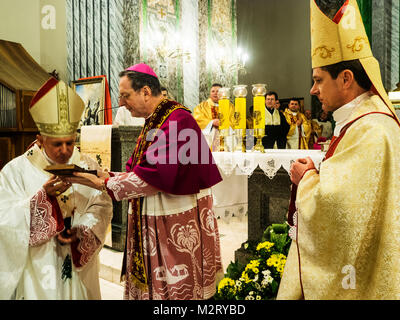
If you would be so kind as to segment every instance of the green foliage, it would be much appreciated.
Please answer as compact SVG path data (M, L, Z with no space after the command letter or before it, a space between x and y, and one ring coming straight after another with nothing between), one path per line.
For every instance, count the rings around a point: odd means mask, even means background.
M288 234L290 227L287 223L283 223L285 224L273 224L267 227L263 234L262 239L262 241L266 241L273 242L277 251L287 255L290 247L291 241L291 239Z
M217 292L214 297L217 300L262 300L275 299L277 294L291 240L288 235L289 227L286 223L284 224L273 224L267 228L263 234L262 241L258 243L246 242L243 247L249 256L249 262L245 265L241 264L237 261L231 262L227 268L224 279L220 281L217 288Z

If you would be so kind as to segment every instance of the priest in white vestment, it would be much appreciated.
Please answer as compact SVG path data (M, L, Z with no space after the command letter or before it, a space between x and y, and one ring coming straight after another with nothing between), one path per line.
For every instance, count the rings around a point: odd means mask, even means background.
M120 106L117 111L115 118L113 122L113 125L118 126L143 126L145 121L144 122L144 118L133 117L130 112L131 111L127 110L125 106Z
M98 169L97 163L89 158L85 158L75 147L75 133L84 108L83 102L75 92L61 81L51 78L44 84L33 98L29 110L39 129L38 142L22 155L7 163L0 173L0 299L26 299L33 300L58 299L100 299L99 272L98 254L104 243L106 232L112 217L112 201L107 193L79 185L73 185L43 170L49 164L74 164L87 169Z

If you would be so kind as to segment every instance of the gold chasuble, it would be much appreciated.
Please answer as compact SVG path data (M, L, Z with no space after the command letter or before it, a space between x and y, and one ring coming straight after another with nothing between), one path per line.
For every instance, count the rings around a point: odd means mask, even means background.
M370 114L354 122L340 141L332 157L322 163L319 174L314 170L306 173L299 184L297 194L297 240L292 243L279 290L278 299L301 299L303 294L305 299L400 299L400 252L398 244L400 240L400 129L394 118L381 114ZM376 94L356 108L349 121L371 112L379 112L388 113L387 107Z
M194 108L193 112L193 116L198 124L201 130L205 129L210 122L211 121L215 119L218 119L218 105L214 104L212 100L210 98L205 101L201 102L199 105ZM234 129L234 107L232 103L229 103L230 109L230 120L229 118L231 128Z
M278 294L278 299L400 299L400 145L400 132L399 123L382 84L378 63L372 55L356 0L346 0L332 21L317 4L315 0L311 0L311 23L312 55L313 69L344 61L358 59L361 63L372 83L371 93L359 97L352 101L353 109L338 137L332 141L325 160L321 163L320 171L312 170L306 172L297 187L296 210L292 220L289 214L289 222L293 224L290 234L293 239Z
M311 127L310 123L302 112L293 112L287 108L284 112L285 117L290 126L288 134L287 133L288 147L290 149L308 149L308 140L310 136L311 132ZM302 122L301 126L297 126L297 121L301 119Z

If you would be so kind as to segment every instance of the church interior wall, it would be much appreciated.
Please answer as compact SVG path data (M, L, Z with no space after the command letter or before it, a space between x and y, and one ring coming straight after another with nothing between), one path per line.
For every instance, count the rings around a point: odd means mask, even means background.
M2 0L0 14L0 39L21 43L27 52L31 55L33 59L43 67L46 71L50 72L56 69L60 77L63 81L67 81L67 66L66 62L67 58L66 41L66 15L65 0ZM48 6L53 7L48 11Z
M29 1L19 0L1 0L0 21L0 39L20 43L39 64L41 63L40 32L40 0L33 0Z
M118 104L118 72L134 63L145 62L152 66L159 77L161 84L167 88L171 97L192 109L201 101L207 98L211 84L215 82L231 87L237 82L237 72L232 68L236 46L236 0L111 0L89 1L67 0L67 43L69 80L101 74L105 74L109 81L113 107ZM113 110L114 116L117 110Z
M305 98L305 107L310 109L311 68L309 22L309 0L254 0L250 2L245 0L2 0L0 14L0 38L21 43L36 61L49 72L56 69L61 79L68 82L82 77L105 74L109 82L113 106L118 104L118 72L128 66L144 60L152 65L173 98L193 109L196 104L207 98L211 84L217 81L228 87L238 84L249 84L248 105L252 104L251 83L266 83L269 89L277 91L282 99L294 96ZM383 81L388 90L394 90L399 80L399 1L359 0L371 5L371 44L374 54L380 63ZM246 65L247 74L243 74L234 68L236 49L240 46L249 53L250 58ZM54 27L43 7L50 5L55 9Z
M262 83L267 84L267 90L272 90L277 92L280 98L303 97L306 110L311 108L311 98L309 93L312 82L311 78L310 37L310 9L308 0L270 0L266 1L260 0L254 0L250 2L245 0L237 0L237 13L238 45L243 46L250 54L250 59L246 66L247 74L239 74L239 83L248 84L251 92L251 84ZM252 105L252 95L247 94L248 105Z

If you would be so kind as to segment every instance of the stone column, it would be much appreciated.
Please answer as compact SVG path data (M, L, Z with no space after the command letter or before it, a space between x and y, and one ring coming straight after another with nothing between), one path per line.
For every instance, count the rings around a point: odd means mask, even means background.
M186 0L182 2L182 18L181 20L182 44L181 44L183 51L191 53L189 59L183 56L183 77L184 99L184 105L192 110L199 102L199 25L198 0Z
M371 41L373 54L380 63L383 84L387 91L395 89L396 85L399 81L399 0L372 0L372 37Z

